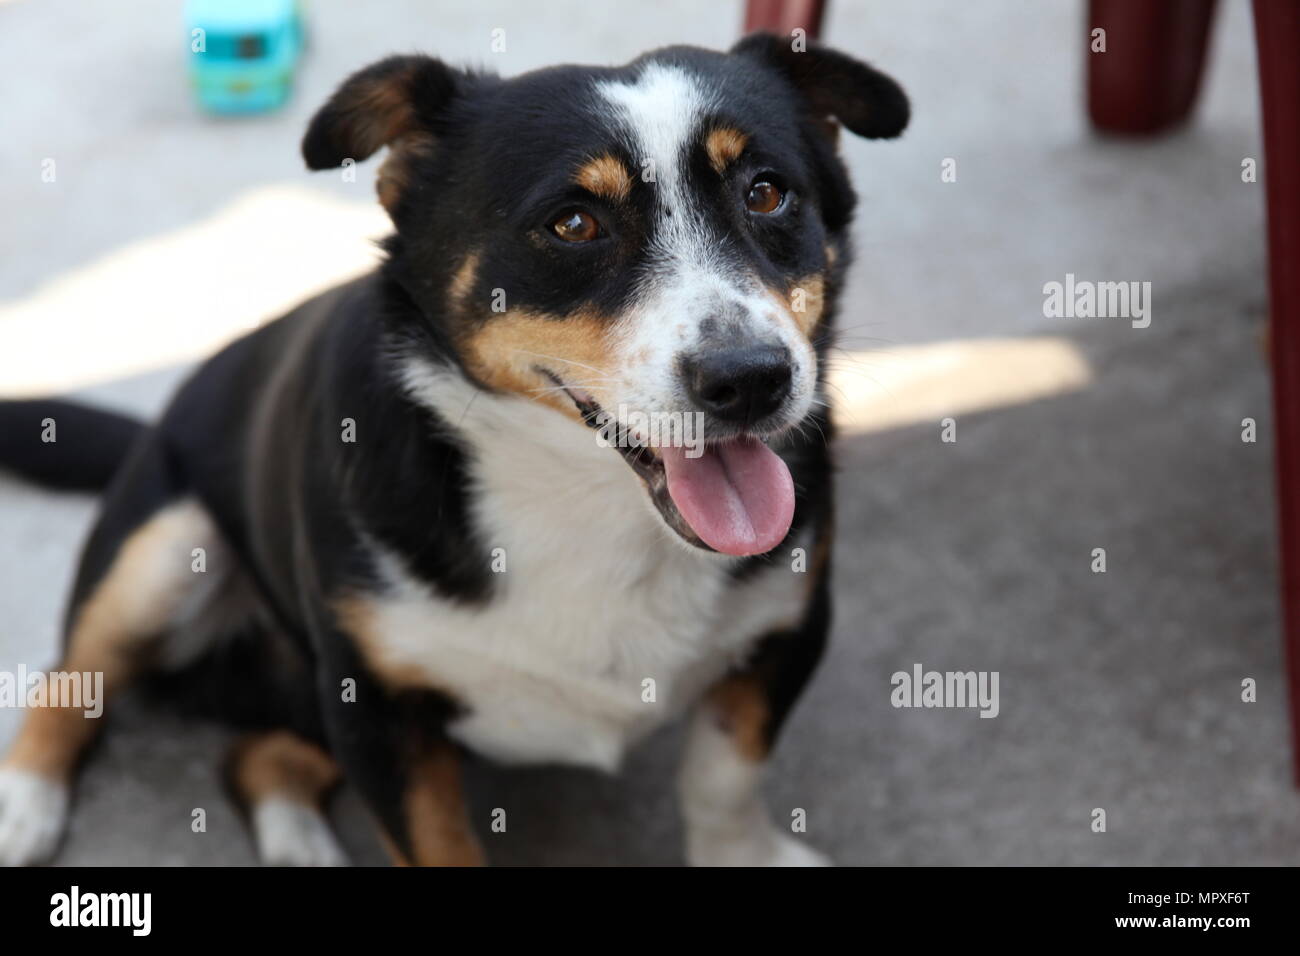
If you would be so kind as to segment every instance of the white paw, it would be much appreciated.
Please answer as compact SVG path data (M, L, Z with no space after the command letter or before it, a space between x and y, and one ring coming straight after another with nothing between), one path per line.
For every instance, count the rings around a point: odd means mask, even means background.
M64 829L68 813L69 789L66 785L29 771L12 768L0 768L0 866L24 866L45 862L54 854Z
M314 808L283 798L269 798L258 802L253 811L253 828L260 860L264 865L314 867L347 866L348 862L346 855L334 836L326 819Z
M775 835L775 846L771 856L761 865L784 867L828 867L834 865L833 861L826 855L815 849L808 844L790 835L778 832Z
M730 867L808 867L832 866L833 862L826 856L795 837L772 828L738 832L695 832L688 839L687 861L693 866Z

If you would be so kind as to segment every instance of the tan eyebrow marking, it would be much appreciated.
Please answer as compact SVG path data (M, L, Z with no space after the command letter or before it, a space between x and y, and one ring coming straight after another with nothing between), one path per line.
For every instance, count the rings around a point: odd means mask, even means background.
M574 181L583 188L596 195L615 201L624 200L629 194L632 187L631 175L622 163L609 154L602 154L583 165L575 174Z
M732 127L719 127L710 132L706 138L705 147L712 168L720 175L726 170L727 166L740 156L748 142L748 138L746 134Z

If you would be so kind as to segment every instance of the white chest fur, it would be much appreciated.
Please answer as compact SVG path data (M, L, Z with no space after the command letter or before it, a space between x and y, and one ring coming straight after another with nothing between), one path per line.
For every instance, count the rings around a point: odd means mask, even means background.
M421 372L408 380L422 401L433 403L474 438L477 517L483 543L501 567L494 598L483 607L467 608L442 600L390 562L391 596L375 609L374 634L386 664L418 672L430 685L449 691L467 706L467 714L452 724L449 732L474 750L507 762L570 762L614 769L628 744L679 712L770 628L798 619L807 580L784 563L737 586L727 573L731 559L689 548L666 528L650 504L640 482L615 452L557 413L524 400L476 395L450 376Z

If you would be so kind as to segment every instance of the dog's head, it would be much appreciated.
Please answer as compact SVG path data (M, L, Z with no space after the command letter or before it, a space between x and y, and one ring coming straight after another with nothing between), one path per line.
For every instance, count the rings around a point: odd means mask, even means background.
M682 47L659 50L620 68L557 67L507 80L456 70L435 59L412 55L384 60L350 77L313 119L302 145L313 169L333 168L389 147L378 181L379 197L396 226L388 269L418 305L431 337L477 386L547 404L580 423L598 426L643 480L662 516L685 540L731 554L764 553L781 542L790 525L795 500L789 470L766 443L808 418L818 401L819 359L855 197L835 148L839 126L868 138L896 137L908 122L908 101L896 83L863 63L831 50L760 34L744 39L727 54ZM703 445L692 443L693 423L703 425Z

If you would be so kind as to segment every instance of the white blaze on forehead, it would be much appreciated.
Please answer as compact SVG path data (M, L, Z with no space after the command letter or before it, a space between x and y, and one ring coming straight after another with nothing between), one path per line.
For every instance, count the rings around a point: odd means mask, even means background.
M686 181L686 163L689 149L701 130L704 118L714 102L697 78L681 67L651 62L630 83L607 81L596 84L598 92L613 108L617 119L625 129L632 145L641 174L648 168L653 170L653 183L659 211L655 244L659 257L678 263L700 263L709 257L710 246L698 216L688 214L690 202Z
M719 254L730 240L725 228L711 228L708 215L694 203L688 181L688 161L718 103L702 80L678 64L648 63L630 82L603 81L596 84L597 95L607 103L613 120L622 129L639 171L652 164L655 207L652 243L647 250L648 268L636 301L617 327L617 361L608 391L617 391L619 405L648 412L687 408L677 381L677 358L701 349L701 323L726 312L755 338L784 342L794 358L795 382L791 400L800 417L806 413L815 384L816 363L806 339L794 332L791 322L780 318L773 302L754 276L743 273Z

